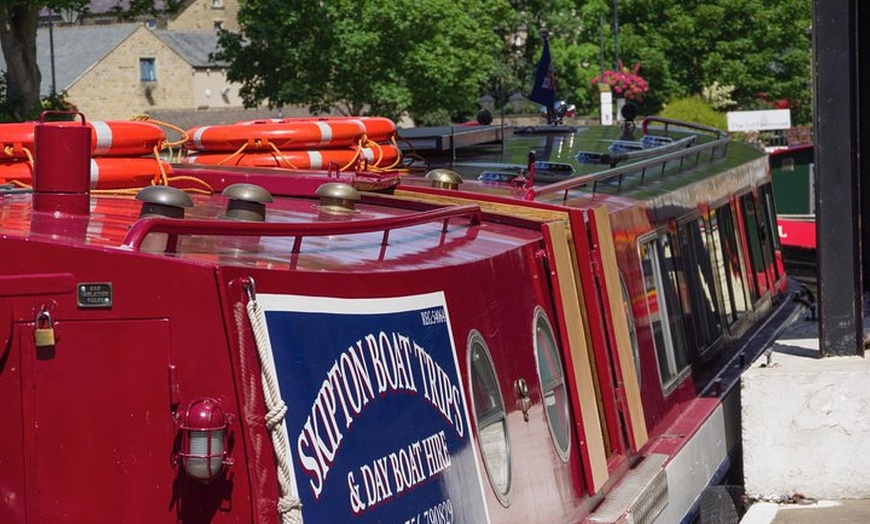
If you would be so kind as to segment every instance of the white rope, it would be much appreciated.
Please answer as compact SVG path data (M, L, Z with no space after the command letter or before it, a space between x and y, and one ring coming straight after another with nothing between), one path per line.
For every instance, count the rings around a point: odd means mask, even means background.
M289 447L286 431L283 423L287 408L280 396L272 358L272 350L267 331L264 314L252 295L246 306L262 368L261 376L267 413L264 421L271 437L278 466L278 478L281 495L277 505L277 509L282 524L302 524L301 501L293 495L293 482L289 459Z

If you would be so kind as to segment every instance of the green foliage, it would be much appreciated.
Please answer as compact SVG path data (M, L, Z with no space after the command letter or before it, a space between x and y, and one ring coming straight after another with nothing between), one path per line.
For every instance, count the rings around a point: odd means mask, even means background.
M67 99L66 91L50 95L41 98L39 103L29 108L24 115L24 120L38 120L43 111L75 112L79 109ZM7 73L4 71L0 73L0 123L15 122L21 120L15 113L16 105L16 101L9 98L7 86ZM66 115L54 114L47 117L46 120L71 120L77 118L75 115Z
M223 48L215 57L233 62L227 78L244 83L241 92L246 107L253 107L265 101L271 106L306 104L315 113L374 114L397 118L407 111L412 117L420 115L471 114L476 110L473 103L481 94L481 87L492 75L499 63L497 55L503 47L496 33L488 28L497 27L503 15L510 12L503 1L478 2L473 0L375 0L361 3L355 0L334 0L327 2L311 2L303 0L251 0L242 4L239 14L241 33L221 32L220 41Z
M725 115L716 111L699 96L688 97L677 99L667 104L659 114L664 117L689 122L710 126L723 130L727 129L727 123Z
M304 104L316 112L368 113L395 117L407 112L419 122L442 123L446 119L471 119L477 110L476 102L483 93L495 97L495 110L511 111L511 95L531 93L534 67L541 53L540 29L547 28L556 81L556 98L576 105L580 115L597 112L599 95L590 80L615 66L613 0L492 0L477 2L470 0L391 0L309 2L302 0L246 0L239 13L240 33L221 32L222 50L215 57L231 61L230 79L243 84L242 93L246 106ZM668 100L700 95L705 86L735 86L726 98L735 104L727 109L742 110L759 106L758 93L767 93L771 101L787 101L795 125L811 121L810 68L810 42L806 35L811 21L811 0L620 0L618 4L619 34L619 59L626 64L643 63L643 77L650 86L638 108L642 115L658 113Z
M735 110L750 109L758 92L767 92L772 100L787 100L796 124L808 123L811 119L810 64L810 43L808 36L812 14L811 0L780 0L776 2L755 0L621 0L619 6L621 56L628 62L638 60L642 62L652 95L658 90L659 101L702 93L702 87L715 83L736 86L732 96L736 104ZM647 98L647 106L651 105L652 96Z
M54 113L46 115L45 119L55 121L75 120L79 117L74 113L78 112L78 108L68 100L66 91L62 91L42 98L39 107L35 109L39 114L31 114L30 119L36 119L44 111L50 111Z
M724 111L736 105L736 101L732 100L731 95L736 87L732 85L721 85L715 80L711 86L705 86L702 90L702 99L715 110L720 111Z

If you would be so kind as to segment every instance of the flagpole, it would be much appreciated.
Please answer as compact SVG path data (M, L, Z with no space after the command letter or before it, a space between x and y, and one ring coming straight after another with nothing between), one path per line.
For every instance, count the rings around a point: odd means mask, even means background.
M612 0L613 10L613 16L614 38L614 46L615 60L614 71L620 71L619 62L620 62L619 55L619 26L618 21L617 6L618 0Z

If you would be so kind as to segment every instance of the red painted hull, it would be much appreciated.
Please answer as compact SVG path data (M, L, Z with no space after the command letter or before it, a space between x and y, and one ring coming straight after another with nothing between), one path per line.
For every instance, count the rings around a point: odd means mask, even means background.
M172 175L205 181L223 194L182 194L151 187L135 196L0 190L0 362L0 494L0 523L279 523L279 507L310 523L354 522L567 523L637 519L640 506L620 506L622 500L652 500L646 507L663 524L689 519L702 486L716 481L736 443L720 430L733 416L741 361L762 351L750 338L760 322L779 319L785 282L776 249L761 232L771 225L769 185L763 158L741 170L687 183L658 196L492 185L465 181L461 190L428 187L428 180L389 173L280 173L276 170L175 165ZM722 289L740 290L735 294L707 299ZM219 408L204 415L194 409L205 404ZM354 192L354 185L383 192Z
M779 236L783 246L812 250L816 250L816 226L814 217L802 217L790 218L779 216L777 220L779 231Z

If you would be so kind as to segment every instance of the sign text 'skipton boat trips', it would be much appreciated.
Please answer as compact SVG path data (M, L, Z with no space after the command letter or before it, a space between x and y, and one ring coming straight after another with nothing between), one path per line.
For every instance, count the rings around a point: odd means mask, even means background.
M91 177L98 128L78 114L74 122L33 124L33 146L12 145L8 163L28 162L33 171L0 187L0 492L0 523L365 523L688 523L711 494L739 455L738 376L792 315L775 229L775 213L766 158L720 136L703 134L680 150L543 185L534 181L534 161L527 176L507 181L461 180L448 170L432 170L425 178L387 169L367 170L364 159L347 169L306 170L172 163L145 178L103 187ZM278 156L289 149L234 139L217 153L232 154L244 146ZM148 158L146 145L117 158Z

